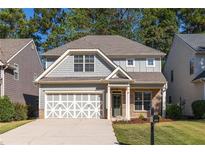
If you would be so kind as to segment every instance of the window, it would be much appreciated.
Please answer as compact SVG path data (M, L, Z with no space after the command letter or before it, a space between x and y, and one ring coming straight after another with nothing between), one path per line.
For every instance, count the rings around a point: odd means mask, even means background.
M14 76L14 80L19 80L19 65L18 64L14 64L14 71L13 69Z
M190 75L194 74L194 61L193 60L194 59L190 60Z
M74 72L83 72L83 55L75 55L74 58Z
M74 58L74 72L94 72L94 55L75 55Z
M149 111L151 107L151 92L135 92L135 110L144 110Z
M155 59L153 58L147 58L146 63L147 67L155 67Z
M127 67L134 67L135 66L135 62L134 59L127 59L126 63Z
M174 80L174 72L175 71L171 70L171 82L175 81Z
M94 72L94 56L92 55L85 55L85 72Z

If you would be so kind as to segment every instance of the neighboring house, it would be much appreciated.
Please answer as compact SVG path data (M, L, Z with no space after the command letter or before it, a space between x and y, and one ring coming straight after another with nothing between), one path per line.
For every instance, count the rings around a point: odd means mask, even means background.
M193 101L205 99L205 87L204 83L205 75L205 34L176 34L172 45L171 50L168 56L164 70L165 77L168 81L167 99L169 103L177 103L181 104L184 109L184 115L192 115L192 110L191 105Z
M149 116L150 108L153 104L155 111L161 113L162 107L164 112L166 103L166 80L161 72L161 59L165 54L159 51L143 45L139 43L120 36L110 35L95 35L93 36L87 36L71 42L59 47L46 52L44 55L46 59L46 70L34 81L40 85L39 92L39 101L40 117L49 118L102 118L113 119L120 118L128 120L142 115L145 117ZM163 103L162 102L162 95L164 96Z
M33 105L38 103L38 88L33 82L36 78L39 75L43 72L43 68L40 60L34 43L32 39L0 39L0 70L1 74L0 81L0 92L1 96L8 95L13 102L25 103L28 104Z

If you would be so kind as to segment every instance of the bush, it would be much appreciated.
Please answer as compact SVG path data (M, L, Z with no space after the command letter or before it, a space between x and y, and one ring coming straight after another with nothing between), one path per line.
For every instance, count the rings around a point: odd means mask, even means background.
M140 121L141 120L145 120L145 118L141 113L139 116Z
M28 109L27 105L22 104L18 103L15 103L14 106L15 109L14 120L18 120L16 121L21 120L25 120L29 117L27 115L28 113Z
M196 118L203 118L203 117L205 113L205 100L196 100L198 101L194 101L192 104L192 110L195 117Z
M5 96L4 97L0 97L0 121L4 122L8 122L13 120L15 112L14 107L12 103L9 98L10 97Z
M176 104L171 104L167 106L166 112L167 118L176 119L180 119L182 114L182 111L180 106Z

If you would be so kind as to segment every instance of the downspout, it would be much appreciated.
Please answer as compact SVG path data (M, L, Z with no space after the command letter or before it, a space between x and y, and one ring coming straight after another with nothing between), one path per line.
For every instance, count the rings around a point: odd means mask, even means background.
M167 82L166 82L163 87L162 90L162 117L164 117L165 119L166 115L166 93L168 86Z
M2 65L1 68L1 97L4 96L4 69Z
M9 67L7 63L6 65L2 66L1 67L1 81L2 79L1 88L1 97L5 95L5 70ZM5 67L4 68L4 66L5 66Z

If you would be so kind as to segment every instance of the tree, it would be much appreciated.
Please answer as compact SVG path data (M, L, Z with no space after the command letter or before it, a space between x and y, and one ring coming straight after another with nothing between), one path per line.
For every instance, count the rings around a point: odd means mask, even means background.
M34 30L32 29L32 25L31 27L28 20L27 20L25 15L22 9L0 9L0 38L25 38L32 37L33 35Z
M140 20L140 24L138 34L140 41L146 45L162 51L166 53L168 53L169 50L172 42L173 37L176 32L178 32L178 21L176 15L176 11L178 10L172 9L143 9L142 12L142 19Z
M32 19L31 18L30 23L32 23L37 30L36 35L39 37L40 41L38 42L39 50L46 50L57 46L59 45L57 43L61 41L57 39L55 40L50 40L48 39L50 35L54 35L53 34L57 28L58 27L62 24L62 22L64 19L64 14L65 14L63 9L59 9L55 8L57 9L34 9L34 15ZM53 45L53 44L57 44L57 45Z
M178 12L178 16L181 23L180 22L180 26L181 28L183 33L204 33L205 31L205 9L199 9L193 8L195 9L180 9Z

